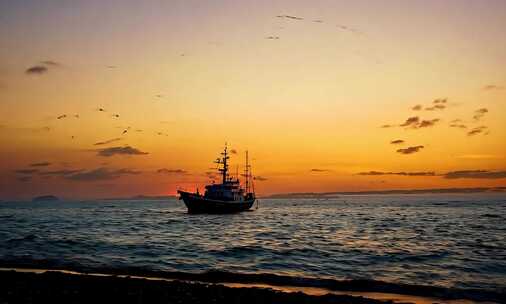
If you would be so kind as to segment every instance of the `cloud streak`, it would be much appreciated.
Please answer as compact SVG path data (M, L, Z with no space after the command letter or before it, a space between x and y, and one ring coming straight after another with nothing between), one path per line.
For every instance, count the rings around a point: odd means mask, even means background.
M474 112L473 119L477 121L481 120L485 114L489 112L488 109L484 108L481 108L479 109Z
M468 132L467 133L468 136L472 136L476 135L481 134L487 135L488 133L487 131L486 133L487 127L485 126L479 126L474 128Z
M61 170L45 171L40 172L39 174L43 176L65 176L81 172L84 170L80 169L77 169L73 170L69 169L65 169Z
M100 142L94 143L95 146L102 145L104 145L119 141L123 139L124 138L114 138L112 139Z
M116 155L145 155L149 154L148 152L144 152L130 146L124 146L122 147L113 147L101 149L99 149L97 154L98 156L109 157Z
M415 117L409 117L404 123L400 124L400 126L405 127L413 127L419 124L420 118L417 116L413 116Z
M41 61L40 63L47 66L58 67L62 66L62 64L58 62L50 60L44 60L46 61Z
M331 171L327 169L323 169L313 168L309 171L311 172L315 172L319 173L324 172L329 172Z
M506 171L498 171L478 170L464 170L460 171L452 171L444 174L443 177L447 179L499 179L506 178Z
M177 174L181 175L189 173L185 170L181 169L172 169L162 168L157 170L157 173L162 174Z
M413 129L417 129L431 127L435 125L436 123L440 121L440 119L425 120L421 120L418 116L412 116L414 117L409 117L405 122L399 125L399 126Z
M497 85L491 84L488 85L484 86L483 89L484 90L488 91L495 90L502 90L506 87Z
M394 145L406 143L404 142L406 141L402 140L398 139L400 140L394 140L390 142L390 144L394 144Z
M45 167L51 165L51 163L47 162L40 162L36 163L33 163L28 166L32 167Z
M126 175L137 175L142 172L129 169L123 169L113 170L102 167L96 169L82 172L73 174L65 177L67 179L73 181L78 181L89 182L98 181L111 180L119 178Z
M421 145L417 145L419 146L414 146L406 148L400 149L399 149L395 152L402 154L413 154L418 152L425 147Z
M373 171L370 171L366 172L361 172L356 175L369 176L376 176L391 175L410 176L436 176L436 173L432 171L428 172L391 172Z
M25 70L25 74L32 75L40 75L44 74L48 72L48 68L44 66L40 65L35 65L37 66L33 66Z

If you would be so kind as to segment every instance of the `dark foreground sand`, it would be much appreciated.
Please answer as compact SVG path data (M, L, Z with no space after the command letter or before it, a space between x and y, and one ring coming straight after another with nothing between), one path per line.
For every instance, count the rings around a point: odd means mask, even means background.
M330 303L353 304L383 304L387 302L345 295L327 295L317 296L300 293L290 293L258 288L234 288L211 284L176 281L151 280L139 278L128 278L112 276L81 275L56 272L35 273L8 271L0 271L0 303L119 303L123 304L132 303Z
M8 267L0 269L0 303L168 303L330 303L353 304L379 304L392 303L441 304L506 303L505 291L496 291L453 289L439 287L396 284L377 281L354 280L350 281L288 277L269 274L236 274L225 272L213 271L196 274L191 273L150 271L137 269L124 270L104 269L97 271L78 269L56 270Z

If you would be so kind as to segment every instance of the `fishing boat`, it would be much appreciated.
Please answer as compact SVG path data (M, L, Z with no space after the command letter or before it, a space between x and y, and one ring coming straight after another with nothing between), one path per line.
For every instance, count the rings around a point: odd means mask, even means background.
M187 208L189 213L234 213L249 210L253 205L256 199L251 171L251 167L248 158L248 153L246 150L246 163L244 173L244 188L241 184L237 173L235 177L229 177L229 161L230 157L227 150L226 144L224 150L221 154L223 156L219 158L214 162L218 165L217 169L221 175L221 183L215 183L205 186L205 194L200 194L197 188L197 192L189 192L182 190L178 190L179 199L183 201Z

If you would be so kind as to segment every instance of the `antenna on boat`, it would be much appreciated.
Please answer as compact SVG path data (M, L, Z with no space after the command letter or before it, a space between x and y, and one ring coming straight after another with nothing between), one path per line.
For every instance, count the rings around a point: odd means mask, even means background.
M250 172L250 168L248 155L248 151L247 149L245 153L246 155L246 162L245 171L244 175L246 179L245 183L246 193L250 193L250 176L251 176Z
M219 158L214 162L218 164L218 167L221 163L223 166L223 168L219 168L218 169L222 174L222 183L224 184L227 182L228 178L228 159L230 158L227 154L227 143L225 143L224 153L223 151L222 153L220 154L224 156L220 159Z

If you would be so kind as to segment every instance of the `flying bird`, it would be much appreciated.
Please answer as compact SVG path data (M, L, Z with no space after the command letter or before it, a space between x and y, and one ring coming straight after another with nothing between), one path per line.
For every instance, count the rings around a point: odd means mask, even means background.
M76 118L80 118L79 114L75 114L74 117Z
M103 108L98 108L97 111L101 112L105 112L105 109Z
M58 120L68 117L66 116L68 115L64 114L57 117Z
M118 114L113 114L112 116L116 118L119 118L121 116Z
M280 39L279 36L269 36L265 38L271 40L276 40Z

